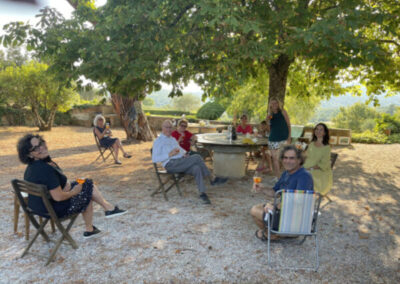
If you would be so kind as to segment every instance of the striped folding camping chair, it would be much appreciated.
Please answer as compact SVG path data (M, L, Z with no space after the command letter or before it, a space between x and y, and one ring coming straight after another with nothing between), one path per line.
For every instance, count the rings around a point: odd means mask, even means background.
M277 235L285 237L293 237L304 236L300 243L301 244L305 241L306 237L314 237L315 241L315 267L286 267L284 268L307 269L313 269L317 270L319 266L317 228L317 220L321 198L320 194L313 191L293 190L280 190L275 193L273 212L266 214L265 221L268 232L268 264L271 265L270 243L271 235Z

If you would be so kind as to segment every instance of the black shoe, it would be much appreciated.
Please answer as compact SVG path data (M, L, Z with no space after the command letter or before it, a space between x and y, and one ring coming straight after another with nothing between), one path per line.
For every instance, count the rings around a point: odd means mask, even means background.
M223 184L227 182L228 178L217 177L216 176L212 182L211 180L211 184L212 186L219 185Z
M96 235L97 233L98 235L101 231L93 225L93 231L90 232L86 231L83 233L83 237L86 239L90 238Z
M201 199L203 204L211 204L211 202L208 197L206 193L201 193L200 195L200 199Z
M106 218L110 218L116 216L122 215L128 212L127 210L122 210L117 207L119 206L115 206L114 210L106 211L105 210L105 214Z

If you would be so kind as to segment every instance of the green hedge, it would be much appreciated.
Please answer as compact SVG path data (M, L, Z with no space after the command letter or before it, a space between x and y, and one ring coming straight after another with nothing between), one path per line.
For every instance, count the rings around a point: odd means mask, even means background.
M182 116L183 114L188 115L192 114L191 113L186 111L172 110L158 110L144 109L144 112L149 113L153 115L167 115L178 116Z
M375 144L389 144L400 143L400 134L393 134L389 136L386 136L385 134L374 132L368 130L362 133L353 133L352 136L352 142L358 143Z
M200 119L215 120L216 120L221 117L225 110L223 106L216 102L209 102L205 104L198 110L196 117Z
M8 124L13 126L17 126L26 125L26 121L30 118L30 113L28 110L19 108L0 106L0 118L4 116L5 116Z

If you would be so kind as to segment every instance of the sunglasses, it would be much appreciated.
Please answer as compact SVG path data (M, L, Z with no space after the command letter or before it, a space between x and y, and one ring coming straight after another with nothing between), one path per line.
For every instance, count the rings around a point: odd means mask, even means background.
M37 146L33 146L30 150L30 152L34 152L38 150L40 150L38 149L46 143L46 141L42 139L39 139L39 144Z
M187 128L188 125L184 124L181 124L180 127Z

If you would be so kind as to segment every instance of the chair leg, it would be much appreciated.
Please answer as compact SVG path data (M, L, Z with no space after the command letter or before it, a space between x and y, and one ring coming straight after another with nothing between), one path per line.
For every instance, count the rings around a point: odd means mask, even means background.
M52 252L49 257L45 265L46 266L54 259L55 255L58 250L64 239L68 239L67 240L74 249L77 249L78 247L76 243L69 234L69 231L78 215L74 215L76 216L72 217L66 229L63 227L59 221L56 221L56 224L62 235L61 236L58 240L55 246L52 250Z
M26 248L21 256L21 258L25 256L35 241L39 235L39 234L46 235L47 239L45 240L49 242L50 240L44 231L45 230L43 230L48 220L47 218L43 223L39 224L41 225L39 226L35 219L35 221L32 223L36 226L34 227L38 226L37 229L37 231L32 239ZM34 219L34 217L30 216L31 217Z
M182 193L179 186L179 178L178 180L175 176L174 178L176 187L178 192L181 197L182 197Z
M55 233L55 225L53 220L51 218L50 222L52 230L52 233Z
M318 238L316 233L315 237L316 253L316 262L315 271L317 271L319 267L319 258L318 253L319 249L318 244Z
M20 204L19 204L18 199L15 194L14 196L14 234L16 234L18 230L19 211Z
M29 240L30 228L30 224L28 215L25 213L24 212L25 226L25 239L28 240Z

